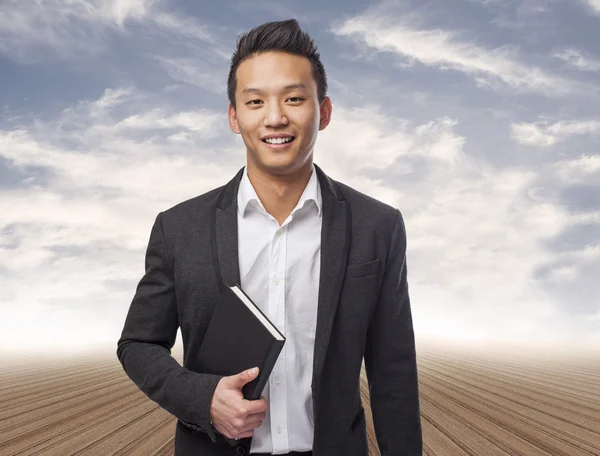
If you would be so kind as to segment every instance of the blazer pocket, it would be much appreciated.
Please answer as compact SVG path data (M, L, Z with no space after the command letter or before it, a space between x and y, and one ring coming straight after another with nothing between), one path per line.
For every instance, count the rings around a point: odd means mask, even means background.
M196 431L204 433L207 431L197 425L192 423L188 423L180 420L177 420L177 426L185 432L188 433L192 433ZM216 431L215 429L215 433L217 433Z
M346 277L345 275L346 280L368 276L377 273L379 270L379 258L365 263L361 263L351 264L347 266L346 271Z
M364 414L365 412L364 407L361 407L361 410L356 414L355 418L354 418L350 428L351 433L353 433L358 426L364 419Z
M177 420L177 427L178 427L184 432L190 434L194 432L193 429L190 428L185 426L181 421Z

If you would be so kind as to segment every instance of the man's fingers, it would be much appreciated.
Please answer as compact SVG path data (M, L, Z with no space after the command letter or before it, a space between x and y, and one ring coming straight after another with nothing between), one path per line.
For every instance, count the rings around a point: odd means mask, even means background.
M243 433L235 437L240 439L243 438L248 438L253 436L253 431L250 431Z
M244 399L244 407L247 415L259 414L264 412L268 409L268 405L265 399L261 397L261 399L250 401Z
M237 431L240 434L246 433L260 427L267 413L260 413L258 414L249 415L245 421L243 426L238 428Z
M256 366L255 368L249 369L231 377L232 379L232 386L238 389L242 389L243 386L256 378L259 370Z
M233 389L240 391L244 385L253 380L258 376L259 368L249 369L238 374L223 378L222 390L217 385L218 396L218 400L214 400L216 412L211 414L213 421L217 421L220 423L213 425L218 432L228 438L241 438L252 437L254 429L260 426L266 415L268 406L264 396L257 400L246 400L240 397L238 392L234 394ZM213 415L218 418L216 420Z
M249 415L245 421L246 424L249 425L262 422L265 418L266 416L266 412L261 412L263 413L258 413L250 415Z
M252 437L253 435L253 430L259 426L254 425L252 426L246 426L240 430L235 429L231 431L231 432L220 426L214 427L219 433L230 439L240 438L239 439L243 438Z
M213 427L218 433L223 435L231 439L230 434L226 429L219 425L215 424L213 424Z

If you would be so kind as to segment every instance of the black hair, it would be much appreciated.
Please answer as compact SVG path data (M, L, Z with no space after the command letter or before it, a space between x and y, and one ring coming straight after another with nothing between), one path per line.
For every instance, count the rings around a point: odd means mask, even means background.
M227 84L227 92L230 103L236 108L235 95L237 82L236 73L238 67L246 59L265 52L274 51L280 51L308 58L312 67L312 74L317 84L319 104L323 101L327 92L327 80L324 67L320 59L320 55L317 51L317 47L308 34L302 31L296 19L265 23L238 37L236 49L231 59L231 64Z

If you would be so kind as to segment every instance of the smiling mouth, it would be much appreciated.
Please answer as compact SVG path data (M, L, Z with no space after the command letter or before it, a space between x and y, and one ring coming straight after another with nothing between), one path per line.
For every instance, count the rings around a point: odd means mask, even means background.
M291 136L293 137L282 138L278 138L274 140L270 140L276 142L269 142L268 143L266 139L264 139L261 141L269 146L281 146L286 145L292 143L295 139L295 137Z

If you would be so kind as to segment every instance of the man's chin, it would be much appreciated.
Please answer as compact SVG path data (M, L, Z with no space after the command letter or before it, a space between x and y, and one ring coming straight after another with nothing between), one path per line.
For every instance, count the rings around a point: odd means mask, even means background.
M285 164L277 163L273 164L267 163L262 166L262 169L270 174L284 176L292 173L296 169L292 164Z
M290 175L296 173L303 167L302 163L296 161L282 160L263 160L258 163L258 167L264 172L272 175L283 176Z

